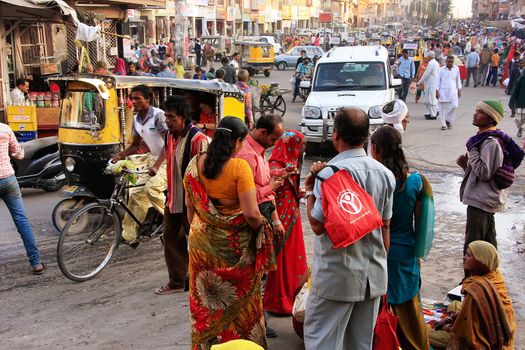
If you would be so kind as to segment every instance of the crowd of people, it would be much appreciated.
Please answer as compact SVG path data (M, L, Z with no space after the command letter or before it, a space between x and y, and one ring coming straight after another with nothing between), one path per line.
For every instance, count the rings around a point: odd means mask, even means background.
M511 96L509 107L512 113L510 117L515 118L517 129L517 136L522 137L524 120L525 94L523 83L518 84L519 80L525 73L525 48L524 41L514 32L488 33L474 21L463 25L468 29L459 26L454 30L444 33L439 37L426 41L422 61L416 64L413 58L408 56L408 50L404 49L400 57L393 60L392 66L395 76L403 80L400 95L401 99L406 101L410 90L414 94L416 103L423 97L426 110L425 119L439 119L441 130L447 130L452 128L455 121L455 112L458 107L463 87L469 87L472 79L474 89L480 86L504 88L506 93ZM459 67L465 68L462 74Z
M381 296L385 295L398 321L395 332L402 349L512 349L516 327L513 308L499 264L494 215L505 208L508 191L524 156L523 149L497 127L504 117L503 103L493 99L479 101L472 116L476 132L466 143L466 152L456 159L464 174L459 196L467 207L463 265L466 278L462 281L463 303L451 303L447 317L431 327L425 323L420 296L421 279L420 260L427 257L432 246L435 210L431 185L423 174L410 169L403 148L402 132L406 129L410 115L405 101L411 84L415 81L426 106L428 119L440 118L442 131L451 129L463 85L454 54L440 48L443 43L437 42L430 47L418 69L404 51L396 64L397 75L403 79L401 98L383 105L382 116L386 124L370 134L369 116L359 108L343 108L335 114L332 139L337 155L326 163L319 161L312 163L302 189L300 178L305 148L304 136L298 130L285 130L282 118L275 115L254 116L251 103L248 72L238 67L238 57L224 58L213 79L234 83L246 94L245 119L227 115L216 124L215 105L205 99L199 101L200 113L196 120L185 96L169 96L161 107L155 107L153 90L143 85L133 87L130 97L134 108L133 139L130 146L112 157L115 162L138 153L144 143L150 151L138 160L148 165L150 175L145 186L130 196L130 208L140 208L146 202L164 216L164 252L168 281L154 291L158 296L189 291L192 350L211 349L213 345L243 338L268 349L267 338L278 336L266 323L266 314L291 315L298 288L308 281L310 289L305 312L304 339L306 349L372 349ZM23 151L7 124L0 124L0 194L10 210L23 240L34 274L42 274L44 270L23 206L20 192L9 161L10 156L23 157ZM376 210L381 224L361 233L358 239L334 249L335 236L348 233L348 227L334 228L333 202L344 203L356 209L355 194L342 185L337 189L346 196L331 198L326 184L344 183L342 172L349 174L355 186L367 194L366 198ZM151 50L148 54L128 63L119 58L112 74L129 75L154 74L160 77L180 76L182 60L173 61L173 49L167 44ZM474 85L496 85L499 51L494 47L489 61L483 60L484 43L480 58L473 42L466 59L469 76L474 78ZM513 43L512 63L508 92L511 96L512 116L523 115L525 87L524 58L515 54L524 50ZM300 205L306 201L306 220L315 235L312 267L307 264ZM123 221L123 238L132 248L138 245L136 226L126 215ZM306 75L312 64L303 53L295 73ZM198 62L213 56L196 40L195 47ZM101 74L111 74L102 61L86 70ZM192 79L208 79L208 73L198 64ZM143 221L147 211L134 211L135 216ZM21 82L19 90L24 91L25 82Z

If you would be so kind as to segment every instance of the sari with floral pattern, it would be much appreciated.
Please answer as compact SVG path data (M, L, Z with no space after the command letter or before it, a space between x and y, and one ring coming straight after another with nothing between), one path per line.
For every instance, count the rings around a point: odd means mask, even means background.
M192 350L209 350L212 345L226 342L235 339L251 340L267 349L267 344L262 297L262 274L276 269L272 229L268 222L264 221L259 230L255 231L249 227L240 208L228 208L214 204L201 181L197 165L198 156L192 159L187 168L184 184L188 198L194 208L194 215L189 236L190 315L192 334Z
M296 290L308 279L308 269L299 204L301 196L299 189L301 175L297 174L286 178L282 186L276 191L276 205L278 214L285 230L284 238L276 242L277 262L278 269L268 274L264 295L264 304L265 310L278 314L291 314ZM282 176L284 170L288 167L294 167L300 170L302 163L304 135L295 130L286 130L282 137L276 143L269 160L270 172L271 176Z

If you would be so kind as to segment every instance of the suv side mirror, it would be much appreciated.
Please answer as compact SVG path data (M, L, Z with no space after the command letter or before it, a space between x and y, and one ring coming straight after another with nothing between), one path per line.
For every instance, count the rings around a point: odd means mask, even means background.
M390 88L398 88L402 86L402 80L397 78L393 78L395 79L392 79L390 86Z

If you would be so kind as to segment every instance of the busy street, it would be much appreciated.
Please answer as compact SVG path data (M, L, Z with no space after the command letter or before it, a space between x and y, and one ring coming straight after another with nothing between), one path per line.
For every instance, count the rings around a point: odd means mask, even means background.
M188 301L185 294L176 294L162 299L151 292L165 275L162 247L159 239L144 243L136 250L124 246L120 248L110 264L96 279L80 284L67 280L56 266L56 248L58 234L50 220L53 207L61 198L61 193L47 193L40 190L26 189L23 193L27 211L31 214L31 223L48 269L45 275L37 278L26 273L23 252L16 230L5 207L0 208L1 221L5 223L1 232L1 271L0 304L4 320L1 332L5 348L84 348L88 349L151 348L187 349L189 345ZM479 100L497 93L502 99L506 98L504 93L490 88L466 89L461 99L456 127L452 132L442 133L437 122L423 119L424 106L410 101L411 122L404 136L407 154L415 168L428 174L434 189L437 210L434 248L422 269L422 297L440 301L462 279L461 244L464 234L465 208L459 200L460 169L455 165L455 157L463 151L465 139L472 133L473 105ZM525 261L525 210L522 204L525 172L520 168L520 179L513 187L508 209L496 219L499 241L502 247L502 265L514 304L518 326L517 344L525 343L525 295L522 266ZM268 323L279 332L279 337L269 341L272 349L303 349L302 341L294 332L290 317L272 317ZM288 108L284 121L287 128L296 128L300 121L301 103L291 103L291 96L285 96ZM306 250L311 263L313 253L313 235L307 223L303 222ZM287 83L292 73L291 71L277 72L270 78L260 78L260 81ZM502 129L511 132L516 128L508 117L502 124ZM307 155L303 169L304 176L311 162L320 158ZM320 159L327 159L328 153Z
M0 0L0 283L0 349L379 350L525 350L525 166L525 1L519 0L500 2L445 0L326 1L293 0L283 3L267 0L105 0L101 1L39 0Z

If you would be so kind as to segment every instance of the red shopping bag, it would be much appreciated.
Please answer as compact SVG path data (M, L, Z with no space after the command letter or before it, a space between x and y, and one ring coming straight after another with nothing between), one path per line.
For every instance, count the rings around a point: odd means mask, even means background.
M398 350L400 345L397 337L396 330L398 318L391 310L388 304L386 294L381 299L381 304L374 332L374 337L373 350Z
M354 180L348 171L344 170L340 170L334 166L330 166L335 173L325 180L317 177L323 181L321 186L324 221L324 225L329 236L333 244L333 248L341 248L346 247L354 243L369 233L378 228L383 226L383 221L376 207L372 197Z

